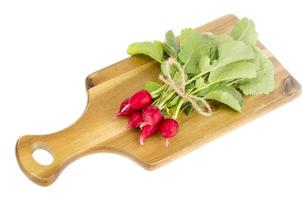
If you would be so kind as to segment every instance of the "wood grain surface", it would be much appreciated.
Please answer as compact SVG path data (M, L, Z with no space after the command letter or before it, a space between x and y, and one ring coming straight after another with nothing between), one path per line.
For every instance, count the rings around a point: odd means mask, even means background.
M54 182L60 173L69 163L82 156L92 153L106 151L114 152L127 156L140 164L147 169L154 169L201 145L206 143L239 126L254 119L260 115L266 113L291 100L301 92L301 86L285 69L277 60L262 44L258 43L259 47L266 53L275 66L276 80L276 86L274 91L268 95L264 95L252 97L245 97L242 113L236 112L220 104L215 105L215 112L210 118L194 113L189 116L181 115L179 120L181 127L177 136L171 139L169 148L165 147L163 138L159 135L152 136L145 141L145 145L141 146L138 141L139 134L138 130L126 130L127 119L115 119L115 115L123 99L144 86L147 80L158 80L159 64L144 56L136 56L128 58L92 74L87 77L86 82L88 101L86 109L78 121L67 128L52 134L42 135L27 135L18 139L16 146L16 154L19 165L25 174L35 183L46 186ZM212 32L218 34L230 31L237 17L233 15L227 15L200 27L196 30ZM54 159L50 165L41 165L33 159L32 154L35 149L44 149L51 153Z

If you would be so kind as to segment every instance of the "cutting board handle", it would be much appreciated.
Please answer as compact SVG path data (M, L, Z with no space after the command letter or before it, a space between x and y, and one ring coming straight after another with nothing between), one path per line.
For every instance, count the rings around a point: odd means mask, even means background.
M43 186L49 185L55 181L59 174L66 165L77 156L77 152L69 149L71 148L65 149L68 152L63 152L65 148L58 148L56 144L57 144L57 140L58 136L63 135L65 131L61 131L54 134L46 135L26 135L22 137L17 141L16 148L16 155L19 165L25 174L33 181ZM38 149L46 150L53 157L53 161L48 165L43 165L37 162L33 157L33 152Z
M49 185L54 182L64 168L70 163L80 157L92 153L98 152L106 148L106 141L115 135L126 131L124 121L112 119L107 126L103 126L102 128L96 129L94 124L99 123L96 117L84 114L78 121L69 127L55 133L44 135L25 135L18 139L16 146L16 155L19 165L25 174L34 182L40 185L45 186ZM33 152L38 149L42 149L45 150L51 154L53 158L53 162L48 165L42 165L35 160L33 156Z
M45 186L49 185L54 182L60 173L69 163L78 158L84 155L95 152L93 148L96 144L92 142L86 142L89 141L93 141L92 138L95 137L92 131L88 128L81 129L76 127L78 124L81 125L80 120L75 125L55 133L46 135L25 135L18 139L16 146L16 155L19 165L25 174L34 182L40 185ZM38 149L45 150L52 155L53 159L52 163L48 165L43 165L39 163L35 160L33 156L33 152ZM99 148L102 147L103 140L101 136L100 139L97 144ZM105 133L101 135L103 136L108 136L105 130L100 132Z

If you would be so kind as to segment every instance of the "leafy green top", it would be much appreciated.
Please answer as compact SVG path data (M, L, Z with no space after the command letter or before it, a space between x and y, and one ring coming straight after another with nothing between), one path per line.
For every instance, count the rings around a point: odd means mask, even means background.
M147 82L146 87L151 93L155 99L154 103L167 115L172 115L175 119L181 110L188 114L194 109L203 113L200 109L210 109L206 100L215 100L227 105L237 111L241 111L243 103L242 93L245 95L256 95L267 94L274 90L275 81L274 78L274 67L266 55L256 46L257 40L257 35L254 22L246 17L236 22L230 34L214 35L211 33L201 33L189 28L182 30L178 42L171 30L167 32L164 42L155 41L153 42L140 42L131 44L128 48L129 55L143 54L151 57L161 63L161 68L162 74L159 78L165 83Z

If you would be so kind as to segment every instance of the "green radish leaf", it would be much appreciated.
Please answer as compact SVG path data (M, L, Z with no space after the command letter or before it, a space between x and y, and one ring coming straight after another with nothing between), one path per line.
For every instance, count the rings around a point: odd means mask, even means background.
M163 48L162 43L158 41L153 41L155 42L139 42L130 44L127 51L129 55L142 54L149 56L157 61L161 63L163 60Z
M177 104L181 97L179 96L175 96L171 101L167 103L167 107L169 108L175 106Z
M186 84L186 89L187 91L193 89L195 87L195 83L193 82L189 83L187 86Z
M213 61L218 59L218 48L217 44L215 40L215 36L213 34L212 38L213 42L213 45L211 49L209 57L210 59L210 63L211 65Z
M239 112L241 112L242 105L243 101L242 95L235 89L231 87L227 86L222 86L206 94L205 97L206 99L210 99L218 101L229 106L235 110Z
M187 103L183 105L181 110L187 115L190 115L193 111L193 109L190 103Z
M209 78L209 82L220 81L230 81L236 79L249 79L254 78L256 77L256 73L257 67L254 63L245 61L240 61L238 62L232 63L228 65L226 65L216 69L216 70L211 71Z
M167 62L162 62L160 68L161 66L161 71L163 75L167 76L168 75L167 66Z
M162 85L156 82L152 81L148 81L145 85L145 89L149 91L150 92L152 92L160 88Z
M202 77L198 77L200 78L196 79L195 84L195 88L198 89L204 87L206 85L203 78Z
M168 72L167 68L168 66L167 62L165 60L163 63L162 61L160 68L161 66L161 71L163 75L167 76ZM169 74L173 77L176 71L176 69L175 65L172 65L170 68L170 73L172 74Z
M173 77L173 80L178 83L181 84L182 84L183 79L182 78L181 73L178 71L176 71ZM185 81L187 77L186 78L186 73L185 76Z
M244 80L240 82L239 83L239 87L245 95L256 95L267 94L274 90L275 86L275 82L274 67L270 60L259 50L261 54L259 54L260 58L258 59L259 61L259 69L256 74L256 77L251 79Z
M220 41L218 44L218 51L219 57L215 67L222 66L235 62L245 60L249 60L253 59L255 55L254 54L253 49L249 46L247 46L244 42L240 41L236 41L227 37L224 38L228 38L223 41Z
M211 51L211 49L213 46L213 38L211 35L207 34L202 34L194 30L190 29L183 29L180 36L180 51L178 55L180 60L184 63L186 73L191 73L195 74L199 72L198 67L198 63L202 55L206 55L209 56Z
M216 35L215 37L215 41L217 45L220 45L222 43L231 42L235 40L229 35L227 34L222 34L220 35Z
M174 36L173 30L172 32L171 30L167 32L165 36L165 41L163 45L164 49L164 50L168 55L172 57L177 58L177 57L179 50L179 46L176 39L175 34Z
M242 18L242 19L237 21L234 26L232 30L231 35L235 40L239 40L244 42L248 45L255 46L257 41L257 37L258 35L255 30L255 25L253 21L247 18Z
M180 84L182 83L182 78L180 72L176 71L173 78L174 81Z
M204 102L200 100L196 101L197 105L201 108L204 108L205 106Z
M259 66L263 65L261 64L265 62L266 58L266 57L258 47L253 47L254 55L255 53L255 58L250 61L253 62L257 67L257 71L261 69L261 67Z
M200 60L199 61L199 70L202 74L203 73L211 69L212 67L210 64L211 61L209 57L207 56L201 56Z
M227 82L221 81L222 82L218 82L207 86L202 89L196 93L196 95L202 97L206 95L208 93L218 88L219 87L226 85L227 85Z

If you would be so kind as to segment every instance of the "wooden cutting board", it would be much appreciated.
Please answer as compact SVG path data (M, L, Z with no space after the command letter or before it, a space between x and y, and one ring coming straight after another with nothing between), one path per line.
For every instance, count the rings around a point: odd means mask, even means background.
M46 135L27 135L20 138L16 145L16 154L19 165L25 174L34 182L41 185L48 185L54 182L61 171L71 162L80 157L91 153L108 151L118 153L127 156L140 164L147 169L154 169L197 147L208 142L221 135L254 119L260 115L266 113L291 100L301 92L301 86L284 68L277 60L260 42L259 47L266 53L275 66L276 80L276 89L268 95L245 97L242 113L236 112L222 105L216 105L214 114L209 118L195 113L189 116L181 116L179 120L181 127L177 136L172 139L170 147L165 147L163 138L159 135L152 136L145 141L145 145L141 146L138 141L139 134L138 130L126 130L127 119L114 119L116 113L121 102L132 93L142 88L147 80L158 80L159 64L144 56L136 56L128 58L92 74L87 77L86 81L88 100L87 107L81 118L69 127L58 132ZM200 27L196 30L220 34L230 31L237 17L233 15L227 15ZM44 149L52 154L54 161L49 165L40 165L33 159L32 154L35 149Z

